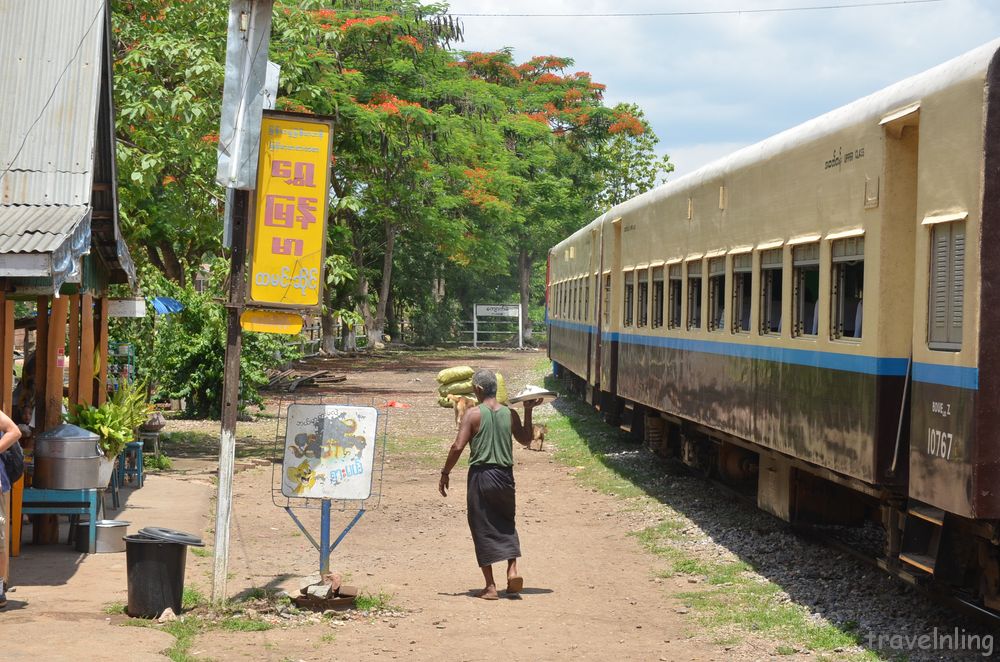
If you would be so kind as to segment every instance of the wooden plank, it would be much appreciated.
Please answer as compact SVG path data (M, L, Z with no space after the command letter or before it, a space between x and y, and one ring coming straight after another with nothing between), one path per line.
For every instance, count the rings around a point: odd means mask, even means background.
M97 307L99 317L95 321L97 329L97 337L96 341L100 359L99 370L95 386L95 402L98 406L104 403L107 399L109 329L108 324L109 320L108 313L109 302L103 295L98 301Z
M74 295L70 297L69 321L69 338L67 347L66 358L69 368L69 389L68 398L71 405L78 403L79 393L80 329L80 313L81 295Z
M62 421L63 383L63 369L58 362L58 355L65 345L66 337L68 308L69 302L67 297L60 297L52 299L48 326L46 390L45 388L45 416L40 430L44 431L57 427Z
M6 299L5 293L0 293L0 410L9 415L12 411L13 399L14 329L14 302ZM21 510L24 481L23 476L12 485L10 496L10 510L8 519L9 529L9 549L11 558L19 556L20 550L22 518Z
M95 331L93 305L93 295L85 292L81 295L80 322L80 355L78 381L78 403L85 405L91 405L94 401L94 341Z
M41 431L44 418L47 368L46 358L47 356L49 301L49 297L37 297L37 315L35 353L35 370L34 419L36 427Z

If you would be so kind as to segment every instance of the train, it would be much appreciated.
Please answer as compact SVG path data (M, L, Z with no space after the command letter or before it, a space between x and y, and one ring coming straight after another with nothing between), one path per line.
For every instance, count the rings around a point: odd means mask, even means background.
M885 532L878 565L910 582L943 587L991 614L1000 612L1000 298L1000 250L1000 44L998 40L727 156L614 207L549 249L546 282L547 353L555 368L606 418L662 454L750 493L760 508L793 524L851 526L874 522Z

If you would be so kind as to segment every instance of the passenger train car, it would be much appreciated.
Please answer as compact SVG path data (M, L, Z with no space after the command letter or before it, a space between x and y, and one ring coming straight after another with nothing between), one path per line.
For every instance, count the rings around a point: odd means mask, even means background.
M887 532L881 565L908 579L948 584L990 609L1000 611L1000 273L1000 189L1000 44L999 40L750 147L617 206L555 246L549 253L547 300L550 358L612 422L621 423L657 450L755 492L760 507L791 522L853 524L875 518Z

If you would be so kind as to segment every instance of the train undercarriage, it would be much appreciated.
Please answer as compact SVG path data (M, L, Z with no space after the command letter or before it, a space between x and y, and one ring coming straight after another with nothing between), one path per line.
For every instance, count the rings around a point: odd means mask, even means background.
M725 487L728 491L794 526L807 535L836 543L824 533L831 528L874 526L883 532L879 549L859 550L839 543L838 547L915 586L921 587L994 625L1000 623L1000 522L993 520L971 520L910 499L902 489L868 484L699 424L595 390L578 376L563 370L561 375L570 389L601 413L606 423L616 426L659 458L680 463L699 476Z

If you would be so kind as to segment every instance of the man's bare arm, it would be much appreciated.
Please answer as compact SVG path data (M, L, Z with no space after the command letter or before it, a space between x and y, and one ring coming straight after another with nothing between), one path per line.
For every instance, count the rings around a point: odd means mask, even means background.
M447 496L447 490L449 486L449 474L457 463L462 453L471 440L478 426L480 414L478 408L469 408L463 417L455 440L449 450L444 467L441 472L441 477L439 485L439 491L443 496Z
M512 430L512 435L517 442L529 448L532 441L532 413L533 407L540 403L541 400L524 401L524 418L523 425L520 417L516 411L511 408Z
M0 410L0 432L2 432L2 436L0 436L0 453L6 450L21 438L21 432L17 425L4 413Z

